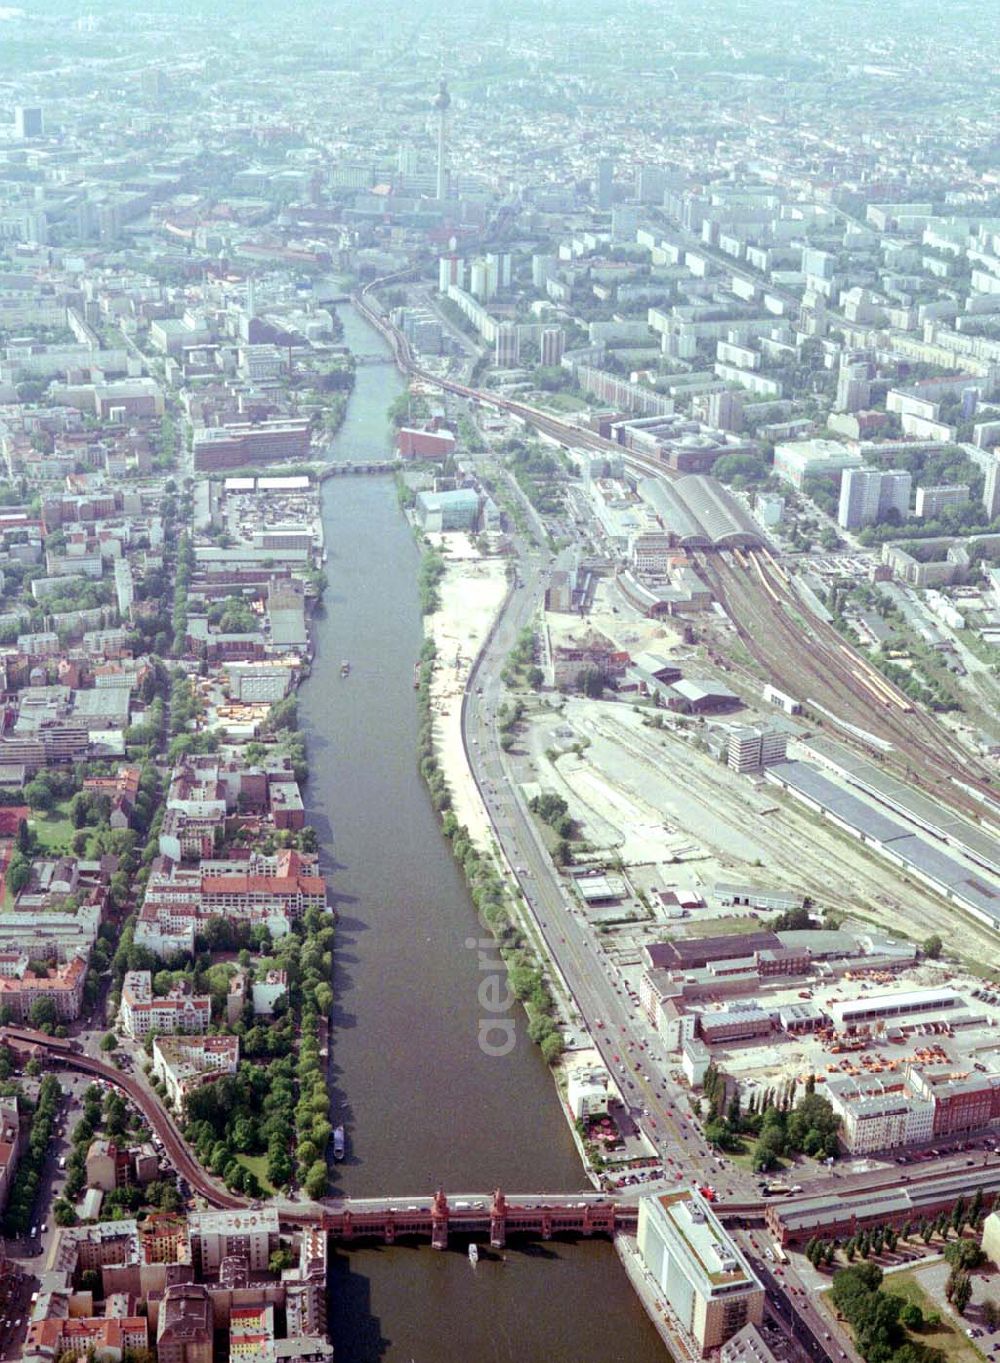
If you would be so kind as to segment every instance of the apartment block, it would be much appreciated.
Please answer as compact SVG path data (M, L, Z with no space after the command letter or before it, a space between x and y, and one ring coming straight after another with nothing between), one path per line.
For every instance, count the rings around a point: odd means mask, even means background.
M946 507L963 505L969 502L970 492L968 485L940 485L931 487L921 487L917 489L915 499L915 514L917 518L935 519Z
M186 1033L205 1033L211 1021L211 1000L209 996L193 996L173 988L167 995L158 997L153 994L151 973L147 971L131 971L126 973L122 989L120 1016L124 1030L132 1037L141 1038L152 1032L163 1034Z
M165 1084L169 1101L177 1111L182 1111L188 1095L195 1089L222 1076L235 1074L239 1060L239 1037L219 1035L218 1036L158 1037L153 1042L153 1075Z
M838 512L838 523L843 529L854 530L883 520L890 511L896 511L902 521L908 514L912 475L904 470L883 471L865 468L845 470L841 482Z
M270 1255L278 1246L279 1226L277 1209L271 1204L257 1209L207 1211L191 1215L188 1222L192 1259L197 1274L206 1277L217 1275L223 1260L234 1257L245 1259L251 1272L267 1271Z

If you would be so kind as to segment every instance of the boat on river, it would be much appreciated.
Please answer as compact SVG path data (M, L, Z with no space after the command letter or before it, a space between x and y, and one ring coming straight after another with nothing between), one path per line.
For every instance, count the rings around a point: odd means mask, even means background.
M349 675L351 668L350 660L342 660L340 667L340 674L343 678Z
M478 1246L474 1243L470 1243L468 1250L468 1257L471 1264L474 1265L478 1264L479 1254Z
M333 1155L335 1160L340 1161L344 1159L346 1147L345 1140L345 1130L342 1124L335 1128L333 1135Z

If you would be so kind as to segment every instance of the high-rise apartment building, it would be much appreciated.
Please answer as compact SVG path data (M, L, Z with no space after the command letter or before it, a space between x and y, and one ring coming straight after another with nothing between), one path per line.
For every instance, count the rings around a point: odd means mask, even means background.
M708 395L707 414L708 425L714 429L738 433L743 427L743 396L736 391L724 390Z
M561 327L552 327L543 329L540 338L540 362L543 367L556 367L560 365L565 347L565 333Z
M895 509L904 520L909 508L912 475L906 470L880 470L862 468L845 470L842 477L838 515L838 525L847 530L857 529L884 519L889 511Z
M503 322L497 328L495 343L495 365L500 368L509 368L517 365L519 360L519 336L516 324L509 322Z
M839 371L834 408L840 412L850 413L864 410L870 403L870 385L868 377L868 367L866 363L842 365Z
M548 278L556 273L557 265L557 257L547 254L533 253L531 261L532 286L539 291L544 291Z
M42 109L38 107L24 106L15 106L15 135L18 140L25 140L43 136L43 116Z
M991 462L987 468L983 496L983 504L987 518L990 522L1000 516L1000 451L994 450Z
M602 157L597 163L595 183L595 195L597 208L601 211L607 211L611 209L613 203L614 189L614 164L610 157Z

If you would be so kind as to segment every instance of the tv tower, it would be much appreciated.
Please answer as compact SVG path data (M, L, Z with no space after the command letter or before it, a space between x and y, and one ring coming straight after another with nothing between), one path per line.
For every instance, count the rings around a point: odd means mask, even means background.
M451 103L451 98L447 88L446 80L442 77L437 94L431 106L438 112L438 133L436 199L440 201L446 199L448 193L447 144L448 111Z

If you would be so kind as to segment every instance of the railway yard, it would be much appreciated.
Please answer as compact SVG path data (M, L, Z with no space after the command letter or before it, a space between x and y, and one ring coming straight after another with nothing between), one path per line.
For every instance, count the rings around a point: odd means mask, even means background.
M734 555L699 555L697 565L740 640L772 684L807 703L814 700L844 721L876 739L873 743L841 726L843 739L868 751L954 808L978 818L983 812L983 800L970 792L969 787L983 797L991 797L990 773L977 758L956 754L955 736L934 718L911 703L827 623L810 614L806 605L795 595L791 579L769 554L736 551Z

